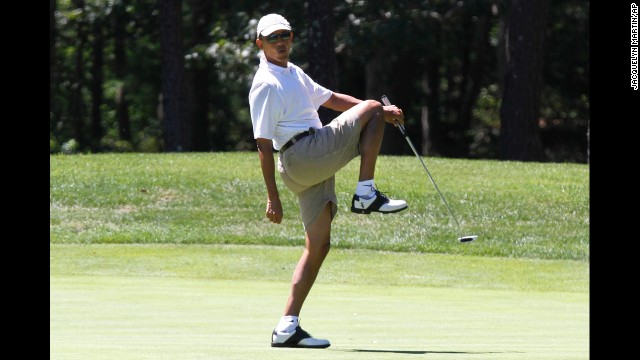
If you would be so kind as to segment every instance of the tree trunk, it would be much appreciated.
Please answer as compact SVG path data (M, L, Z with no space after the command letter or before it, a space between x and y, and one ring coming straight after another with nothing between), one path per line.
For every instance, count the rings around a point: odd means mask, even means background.
M393 105L397 105L402 109L403 100L396 100L397 96L389 86L390 83L389 78L393 71L388 71L391 67L388 56L384 47L379 47L367 60L365 65L366 93L366 99L372 99L377 101L381 101L381 95L387 95ZM383 140L381 145L380 154L397 154L402 145L404 138L400 136L395 126L387 124L384 130Z
M101 106L103 102L103 64L104 38L101 18L95 18L93 24L93 46L92 53L93 57L91 73L92 73L91 88L92 100L91 123L91 136L90 143L92 151L96 152L100 150L100 141L103 134L101 120Z
M197 151L206 151L211 150L210 145L210 139L209 106L211 99L208 86L210 70L200 64L191 70L193 71L189 79L191 84L190 103L189 109L191 110L190 118L192 150ZM221 137L226 138L228 133L228 122L223 121L217 129L223 133Z
M162 87L163 91L162 102L164 147L165 151L172 152L190 151L186 111L184 70L182 15L182 0L159 0L159 14L162 73Z
M507 57L506 42L506 16L503 12L499 18L497 27L497 31L496 38L497 36L496 57L496 69L498 76L497 76L499 80L497 84L498 86L498 91L500 94L504 94L504 74L506 74L506 61Z
M544 39L549 0L532 1L522 0L514 0L511 6L507 27L506 42L507 60L504 79L504 91L501 109L501 159L506 160L533 161L542 161L544 156L539 131L538 119L540 104L540 100Z
M441 155L444 144L445 135L439 110L440 106L440 68L441 66L440 55L429 55L428 53L424 72L422 75L422 89L425 94L425 99L421 114L422 130L422 155L436 156ZM441 34L439 30L435 33L437 48L441 43Z
M392 99L392 103L403 109L405 116L405 128L408 134L411 138L417 149L421 148L422 139L420 131L421 127L419 123L413 123L413 119L409 119L410 107L415 101L419 101L420 96L416 96L413 85L415 82L415 69L418 68L415 57L405 53L398 56L391 69L385 70L388 75L385 93ZM403 154L407 151L411 152L404 138L398 128L388 123L385 127L385 131L383 140L384 144L384 154L395 155ZM373 99L380 101L383 92Z
M55 110L54 106L55 92L55 85L56 83L54 74L55 68L55 45L56 29L55 22L56 0L50 0L50 132L55 129L55 115L54 117Z
M489 49L489 38L490 26L489 17L490 11L488 8L477 20L477 26L470 28L468 43L471 45L471 49L465 54L467 66L465 66L464 83L461 105L459 109L458 124L457 132L460 138L456 155L460 157L468 157L471 140L466 134L471 129L472 111L481 89L481 80L486 70L485 60L488 56Z
M308 21L308 31L309 75L319 84L333 91L337 91L337 83L336 70L337 68L335 51L333 13L332 15L334 0L318 0L309 2L307 15ZM336 117L338 113L330 109L321 106L318 112L322 123L327 124Z
M73 136L78 143L80 150L87 146L85 131L85 117L84 100L82 96L82 92L84 87L84 64L85 62L83 57L84 47L87 41L87 36L85 18L84 12L86 11L84 0L74 0L73 5L82 11L82 15L78 17L76 27L76 36L77 40L75 54L74 78L72 88L72 92L70 104L70 113L72 120Z
M126 86L125 82L126 68L126 47L125 42L128 35L126 31L126 27L128 22L127 8L128 4L128 0L121 0L115 5L113 14L114 18L113 33L114 38L115 72L116 78L121 81L121 85L117 88L115 101L116 105L116 113L119 138L128 141L132 141L131 128L128 107Z
M189 92L189 116L191 127L192 143L194 151L206 151L210 150L209 121L209 105L211 102L211 97L209 93L209 78L211 70L204 61L204 58L199 58L192 60L193 64L189 67L187 74ZM189 4L191 9L191 25L193 34L191 46L210 43L209 34L213 12L213 2L206 0L189 0Z

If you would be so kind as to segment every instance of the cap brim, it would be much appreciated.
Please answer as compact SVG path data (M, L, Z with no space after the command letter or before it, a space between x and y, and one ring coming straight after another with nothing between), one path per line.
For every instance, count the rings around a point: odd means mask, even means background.
M267 36L274 32L278 30L291 30L291 28L283 24L275 24L267 27L260 33L263 36Z

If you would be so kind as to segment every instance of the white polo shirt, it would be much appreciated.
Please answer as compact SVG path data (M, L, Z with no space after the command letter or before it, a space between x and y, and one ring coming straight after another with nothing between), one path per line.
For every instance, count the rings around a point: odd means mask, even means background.
M331 91L316 83L300 68L290 62L286 68L269 63L263 55L260 59L259 67L255 74L249 94L250 110L255 138L261 138L272 139L275 149L279 150L288 140L297 134L307 130L311 127L322 128L317 109L333 95Z

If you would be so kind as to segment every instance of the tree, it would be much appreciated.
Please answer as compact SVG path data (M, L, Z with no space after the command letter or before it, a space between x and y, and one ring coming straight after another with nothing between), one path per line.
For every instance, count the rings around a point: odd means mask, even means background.
M98 151L100 147L100 141L103 135L102 123L101 106L103 103L103 80L104 50L104 39L103 18L101 13L92 9L95 15L91 21L91 30L93 37L92 47L91 78L90 86L92 103L91 110L91 129L90 133L91 137L90 144L92 151Z
M210 149L209 138L209 105L211 102L208 86L211 81L210 76L211 71L210 64L203 55L205 51L200 51L202 44L206 44L211 41L209 34L211 26L213 11L213 2L208 0L188 0L190 11L191 19L189 23L192 33L190 38L189 47L192 54L187 71L187 82L189 98L189 115L193 148L194 151L206 151Z
M474 122L473 110L482 88L491 84L495 71L489 65L494 63L491 49L490 36L495 20L496 7L493 0L487 1L440 3L424 12L424 16L415 18L413 26L416 32L428 35L414 41L414 47L422 52L421 69L421 84L420 89L424 95L421 100L422 150L424 154L440 156L468 157L473 139L472 129Z
M161 53L162 69L162 119L165 151L178 152L191 150L189 142L189 136L186 111L184 66L182 16L182 0L158 0L159 4Z
M403 81L411 78L411 72L412 66L408 66L406 61L414 65L415 58L407 53L407 44L411 41L405 37L408 22L403 11L404 7L400 4L393 2L360 2L354 1L345 6L344 10L347 14L343 31L348 38L338 46L346 50L341 51L345 61L354 64L341 71L343 75L340 81L348 88L346 92L357 97L380 101L382 94L387 95L395 105L403 107L412 100L405 96L411 92L412 86ZM383 140L380 151L381 154L400 154L405 142L394 126L385 126ZM405 112L406 118L409 113Z
M470 137L466 135L472 124L472 110L477 100L481 88L484 84L484 79L488 69L487 65L490 51L489 40L491 25L491 3L475 6L473 10L469 9L464 13L464 28L467 30L462 42L462 50L463 58L461 70L463 78L460 86L461 90L461 95L459 99L457 126L455 130L458 138L457 145L452 154L458 157L467 157L469 152Z
M54 77L55 63L55 41L56 29L55 22L56 0L50 0L50 132L54 129L55 125L52 121L54 117L53 115L54 111L55 75Z
M501 158L505 160L534 161L542 161L544 156L540 138L538 120L540 106L541 82L545 31L549 0L532 1L526 0L514 0L511 5L506 32L506 65L504 77L504 93L500 111L501 119Z
M334 0L318 0L309 2L307 14L308 32L309 74L316 82L329 89L337 91L337 85L336 72L337 68L335 51L333 14L332 13ZM322 123L326 124L336 117L338 113L321 106L318 112Z
M589 2L578 0L566 0L559 2L551 2L548 17L547 36L545 40L543 83L541 98L540 133L546 161L563 161L588 163L588 134L590 113L589 106Z
M221 151L254 149L247 94L256 66L255 27L261 15L274 12L287 16L296 34L293 60L325 87L361 98L377 99L384 93L405 111L405 127L414 144L426 155L450 157L500 158L501 146L523 147L522 136L541 139L545 161L587 162L589 111L589 2L574 0L529 4L521 0L433 1L342 1L326 0L311 2L284 0L278 3L243 0L228 1L90 0L50 0L50 140L52 153L74 138L78 151L162 151L165 139L167 151ZM412 153L395 127L387 125L381 153L390 154ZM547 27L539 24L540 10L548 7ZM164 112L157 111L159 94L163 99ZM335 116L325 115L320 107L321 120L326 122ZM538 78L541 66L543 83L534 86ZM541 40L547 44L542 53Z
M72 0L73 4L80 14L76 19L76 28L77 40L75 48L74 61L75 59L74 74L70 104L70 113L72 124L74 138L79 144L79 148L85 148L88 142L85 130L85 102L83 98L83 90L85 86L85 67L84 48L87 42L88 33L87 28L85 0Z
M127 11L128 0L121 0L114 4L112 15L113 22L114 52L114 68L115 78L120 81L115 94L116 113L118 128L118 134L121 139L129 142L132 140L127 95L127 88L125 79L127 72L126 47L126 42L128 35L127 30L127 24L129 19Z

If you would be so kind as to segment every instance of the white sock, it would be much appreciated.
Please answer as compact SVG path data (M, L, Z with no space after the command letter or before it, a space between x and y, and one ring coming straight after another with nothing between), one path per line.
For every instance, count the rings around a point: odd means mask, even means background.
M360 181L358 182L357 187L355 193L356 195L367 198L371 196L375 188L375 184L373 179L369 179L371 180Z
M297 316L283 316L276 327L276 332L280 332L289 333L296 329L296 328L299 324L299 317Z

